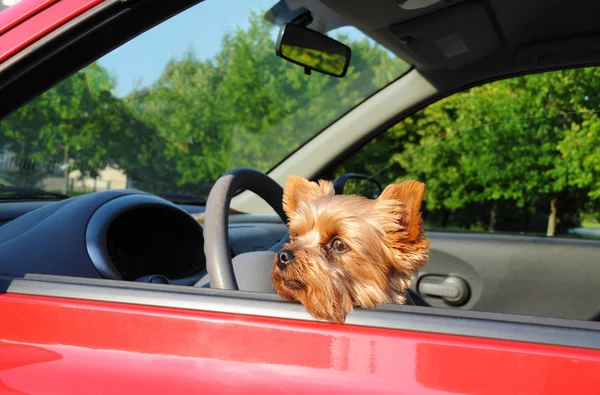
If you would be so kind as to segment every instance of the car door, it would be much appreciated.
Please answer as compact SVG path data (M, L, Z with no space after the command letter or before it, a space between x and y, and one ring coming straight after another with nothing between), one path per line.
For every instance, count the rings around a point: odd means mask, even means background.
M346 324L341 325L318 322L309 317L301 305L282 301L271 295L216 290L142 284L132 288L122 282L33 275L22 279L2 279L0 342L0 389L5 393L50 394L110 393L114 394L143 393L150 394L179 393L297 394L308 393L439 394L443 393L536 394L593 393L600 377L600 333L594 323L453 311L424 307L396 306L374 310L358 310L350 315Z

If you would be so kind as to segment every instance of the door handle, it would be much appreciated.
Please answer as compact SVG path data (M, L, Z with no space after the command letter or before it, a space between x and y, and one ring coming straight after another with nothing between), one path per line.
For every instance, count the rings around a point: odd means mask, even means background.
M440 298L450 305L457 306L462 306L470 299L470 288L467 282L462 278L455 276L425 275L419 279L417 287L418 292L423 295Z

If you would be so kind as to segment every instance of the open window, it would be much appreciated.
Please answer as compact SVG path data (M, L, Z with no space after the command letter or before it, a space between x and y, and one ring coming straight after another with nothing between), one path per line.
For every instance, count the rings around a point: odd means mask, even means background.
M432 305L440 307L590 320L598 320L600 316L599 296L600 272L596 269L600 261L600 167L599 66L553 71L499 80L460 92L427 106L389 128L339 164L335 174L354 172L372 177L385 185L412 177L427 184L423 216L425 227L432 241L432 257L415 286Z

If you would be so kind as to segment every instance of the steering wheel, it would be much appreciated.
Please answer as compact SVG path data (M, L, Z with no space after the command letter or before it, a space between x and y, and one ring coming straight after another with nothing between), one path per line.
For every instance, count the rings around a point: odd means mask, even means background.
M218 179L210 191L206 206L204 224L204 249L207 262L206 267L209 275L196 282L195 287L204 287L210 283L210 287L231 290L246 290L267 293L274 293L269 274L276 254L289 240L289 234L267 251L257 251L239 254L232 261L229 245L229 230L228 225L229 211L231 200L235 193L241 190L250 190L267 202L276 212L285 224L288 220L283 208L283 188L264 173L248 168L239 168L227 173ZM408 289L406 295L406 304L411 305L430 306L415 291ZM238 280L242 282L240 288Z
M228 222L231 199L239 190L248 190L255 193L273 208L286 225L288 220L283 208L283 188L267 175L257 170L246 168L240 168L231 171L219 178L211 189L206 205L204 221L204 248L206 259L206 265L210 287L231 290L239 290L238 279L242 279L246 283L244 288L260 292L272 292L269 273L276 252L289 240L289 235L266 251L259 251L240 254L232 260L230 251ZM206 285L199 281L194 285L198 287Z

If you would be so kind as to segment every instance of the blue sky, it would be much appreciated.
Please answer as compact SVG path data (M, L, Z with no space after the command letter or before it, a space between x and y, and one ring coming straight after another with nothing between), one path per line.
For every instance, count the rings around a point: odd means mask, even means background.
M116 95L121 96L125 95L135 88L137 83L146 86L152 84L161 74L168 60L174 57L179 58L192 47L196 54L201 59L213 57L219 50L221 46L221 39L227 30L232 30L238 26L243 28L248 26L248 18L250 10L260 9L267 10L278 0L207 0L166 21L134 39L101 58L98 62L108 69L117 79ZM349 33L354 38L365 37L355 29L343 28L338 30Z

